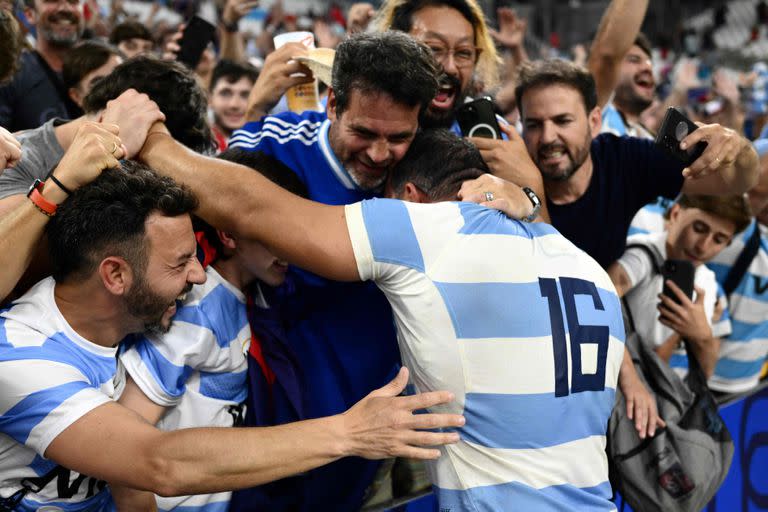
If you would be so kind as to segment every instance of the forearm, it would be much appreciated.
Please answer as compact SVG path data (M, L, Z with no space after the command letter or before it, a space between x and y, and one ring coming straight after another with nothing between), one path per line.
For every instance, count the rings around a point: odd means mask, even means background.
M18 206L0 219L0 268L4 269L0 275L0 301L7 297L29 266L38 244L42 237L49 218L34 206L32 202L24 198ZM67 195L48 180L44 186L43 195L48 201L58 204L64 200Z
M244 56L245 54L242 34L238 31L231 32L227 30L220 25L219 29L220 41L220 59L227 59L236 62L241 62L245 60Z
M550 217L548 211L546 196L543 180L540 173L533 162L529 160L525 162L520 160L518 166L497 166L492 169L493 175L506 181L513 183L519 187L527 187L532 189L540 199L541 203L538 219L548 223L550 222Z
M332 279L341 280L359 280L342 207L325 205L303 199L288 192L252 170L236 164L199 155L176 142L167 134L153 133L138 157L153 169L186 185L201 199L197 214L215 227L248 238L259 240L268 245L276 254L292 263Z
M662 345L655 347L655 351L664 362L668 364L670 360L672 355L677 349L681 341L681 337L677 333L673 333Z
M758 183L759 175L759 161L758 156L752 144L747 140L742 138L743 142L743 147L739 152L733 165L722 170L720 174L727 187L728 193L735 194L741 194L746 192Z
M159 495L181 495L207 493L251 487L303 472L332 462L348 454L339 423L341 416L332 417L293 423L277 427L251 428L235 428L185 429L164 433L145 450L154 461L153 467L159 470L162 484L151 490ZM145 478L139 474L133 484L141 486ZM222 451L223 445L231 448Z
M707 379L712 375L719 356L719 352L721 340L715 337L709 337L709 338L696 342L689 342L689 345L704 374Z
M598 105L602 107L608 102L618 79L619 68L621 61L632 46L640 30L648 5L648 0L613 0L603 16L591 48L588 60L588 67L597 81Z
M619 384L622 390L624 389L626 385L639 378L628 350L625 348L619 374Z

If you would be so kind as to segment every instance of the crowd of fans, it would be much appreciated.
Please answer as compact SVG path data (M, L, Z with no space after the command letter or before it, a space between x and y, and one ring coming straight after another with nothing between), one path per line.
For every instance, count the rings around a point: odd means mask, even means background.
M639 335L684 380L694 357L718 397L758 388L768 354L768 143L768 96L763 63L747 74L711 67L703 56L660 54L640 31L648 0L611 0L588 49L568 58L530 58L525 49L527 22L503 7L491 27L476 0L387 0L377 9L363 2L322 15L294 16L275 3L256 36L240 27L257 2L173 3L188 23L174 26L158 18L159 3L141 20L114 0L107 12L90 0L26 0L0 8L0 267L0 510L313 510L360 510L432 487L442 510L613 510L605 443L609 414L620 393L640 442L667 427L624 345L623 308ZM492 99L502 138L464 137L456 111L479 96ZM706 145L692 161L676 159L653 141L669 107L676 107L699 126L676 139L682 151ZM292 112L286 98L296 86L315 83L314 66L331 68L312 110ZM191 13L205 14L215 30L194 64L185 61ZM658 272L664 261L689 261L694 270L692 296ZM302 42L274 47L274 35L309 30L317 47L336 49L331 63ZM746 266L734 284L732 268Z

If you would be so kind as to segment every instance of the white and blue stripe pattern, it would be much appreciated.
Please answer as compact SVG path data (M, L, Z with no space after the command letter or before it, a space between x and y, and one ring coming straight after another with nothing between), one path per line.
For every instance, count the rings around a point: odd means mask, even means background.
M159 337L141 337L120 355L120 362L148 398L167 409L157 426L164 430L199 427L233 427L233 417L229 412L229 407L244 402L247 395L247 360L245 355L250 339L250 334L244 294L220 276L213 267L208 267L206 283L193 287L174 317L170 331ZM232 493L223 492L207 495L157 498L159 510L179 510L199 512L226 510Z
M602 110L602 120L601 133L610 133L620 137L623 136L628 136L652 140L654 138L650 132L641 125L636 123L628 126L623 117L612 102L608 102Z
M0 314L0 427L0 498L8 498L21 488L21 479L41 477L52 472L58 472L40 492L28 494L15 510L30 511L49 506L50 510L81 511L107 510L111 501L105 483L85 476L77 483L78 474L59 467L53 462L42 457L51 442L63 431L93 409L110 401L114 393L113 382L116 370L116 349L98 346L84 339L75 333L60 314L53 299L54 281L50 278L42 281Z
M745 244L756 228L761 230L760 248L741 281L730 297L730 312L732 332L728 338L722 340L719 357L714 373L709 382L710 387L719 391L735 393L746 391L757 386L761 369L768 355L768 241L766 237L766 228L755 221L742 233L736 236L730 246L725 249L707 265L714 271L719 282L723 283L730 269L743 249Z
M607 275L598 264L547 224L525 224L510 220L498 212L470 203L413 204L390 200L371 200L346 207L347 223L361 279L373 279L388 297L395 314L401 353L417 391L447 389L456 395L454 402L434 410L463 413L467 419L458 444L443 448L443 456L429 467L441 510L613 510L605 450L605 436L624 350L624 333L619 300Z

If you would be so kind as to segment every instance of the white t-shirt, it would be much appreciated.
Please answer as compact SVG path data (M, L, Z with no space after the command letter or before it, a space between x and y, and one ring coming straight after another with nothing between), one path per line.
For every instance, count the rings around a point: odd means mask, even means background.
M674 332L671 328L665 326L658 321L658 296L663 290L663 277L655 271L654 265L645 251L637 248L628 248L618 261L628 276L632 288L626 295L626 300L632 314L637 332L643 341L657 347L663 344ZM714 273L703 264L695 268L694 284L705 291L704 308L708 323L711 327L717 295L717 284ZM658 233L633 235L627 239L627 244L642 244L650 247L658 256L658 261L663 262L667 257L665 242L667 237L666 231ZM687 375L688 363L685 348L678 348L670 360L670 365L682 376ZM727 332L713 332L714 336L723 336Z

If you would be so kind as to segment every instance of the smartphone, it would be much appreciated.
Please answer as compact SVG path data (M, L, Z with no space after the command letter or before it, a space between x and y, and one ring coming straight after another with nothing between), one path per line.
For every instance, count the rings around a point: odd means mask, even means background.
M197 66L205 49L214 37L216 29L214 25L203 19L198 16L193 16L187 24L184 30L183 37L179 43L180 49L177 56L177 60L194 70Z
M698 127L675 107L670 107L667 111L662 123L660 130L656 138L655 143L669 154L680 160L687 166L694 162L703 152L707 144L705 141L701 141L693 147L683 151L679 146L681 141Z
M692 263L687 260L677 260L671 259L665 261L662 270L662 275L664 279L663 294L672 299L679 304L681 303L676 294L667 286L666 281L669 280L677 285L689 299L693 299L695 269Z
M456 117L460 128L463 135L467 137L482 137L494 139L502 139L501 132L498 124L492 102L490 99L483 97L464 104L459 107L456 112Z

